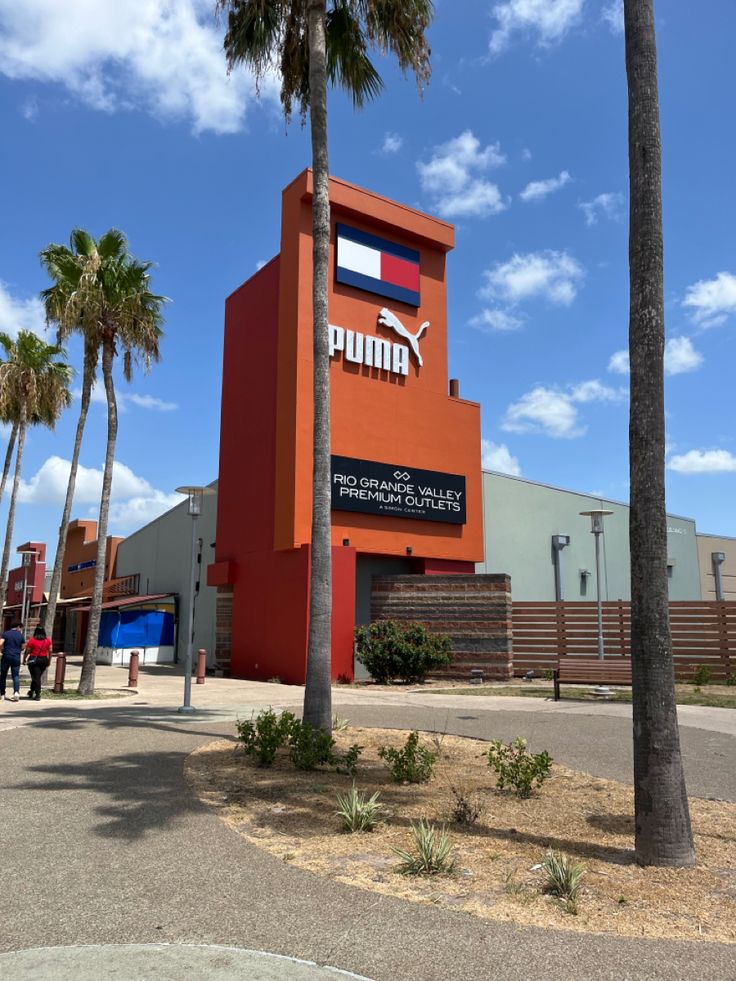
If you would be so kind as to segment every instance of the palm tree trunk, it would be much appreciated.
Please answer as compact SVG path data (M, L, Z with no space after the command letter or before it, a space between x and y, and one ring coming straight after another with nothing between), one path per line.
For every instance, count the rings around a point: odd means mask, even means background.
M107 546L107 533L113 469L118 423L117 406L112 372L114 356L113 339L104 339L102 353L102 371L107 401L107 441L98 524L98 535L95 574L83 660L78 692L82 695L91 695L94 691L95 672L102 604Z
M58 596L60 591L69 522L73 504L80 451L90 402L93 374L85 364L82 387L80 410L77 426L64 507L60 526L54 565L48 596L48 601L44 624L45 632L49 638L53 638L53 630Z
M652 0L624 0L626 61L629 105L630 232L629 244L630 294L629 346L631 369L630 448L631 651L632 657L636 861L644 865L671 866L693 865L695 860L680 746L675 696L666 571L667 548L665 473L663 243L661 187L661 157L655 28Z
M18 421L13 423L6 451L1 483L0 484L0 504L4 495L7 481L18 431Z
M306 681L303 714L304 720L325 731L332 731L331 687L331 643L332 587L330 487L330 393L328 337L328 270L330 227L325 16L325 0L309 0L308 13L310 110L313 169L312 227L313 233L313 350L314 376L313 475L310 610Z
M13 537L17 498L20 480L26 431L26 417L24 408L22 408L20 418L14 429L17 434L17 445L15 471L9 507L5 539L0 570L0 622L1 624L7 593L9 556ZM10 464L6 453L6 465ZM7 478L4 472L3 481Z

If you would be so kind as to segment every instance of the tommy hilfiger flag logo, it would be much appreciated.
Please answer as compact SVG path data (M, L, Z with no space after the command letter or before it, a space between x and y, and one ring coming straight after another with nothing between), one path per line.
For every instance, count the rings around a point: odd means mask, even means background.
M336 281L416 307L420 306L420 252L338 222L336 227L337 233L336 268Z

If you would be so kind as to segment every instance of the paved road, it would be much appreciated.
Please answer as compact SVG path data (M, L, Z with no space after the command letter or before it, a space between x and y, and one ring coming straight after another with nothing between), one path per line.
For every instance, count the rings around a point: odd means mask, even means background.
M4 840L0 894L3 910L0 951L92 944L173 944L220 945L281 954L347 970L377 981L475 981L482 979L588 978L593 979L735 979L733 946L595 937L482 921L456 911L418 905L358 890L297 870L249 844L191 797L182 774L183 760L193 748L232 729L212 706L210 719L183 718L165 706L115 703L79 708L48 705L38 714L11 704L16 726L1 733L0 823ZM571 725L568 715L479 707L475 696L456 707L376 704L366 697L340 711L360 723L425 726L474 735L527 735L550 748L559 759L613 777L626 772L630 724L626 717L582 715ZM683 732L688 754L729 749L725 771L735 756L733 736L687 728ZM2 977L24 979L22 957L0 962ZM118 973L119 978L168 977L161 973ZM240 970L231 977L258 977ZM263 700L276 702L269 690ZM294 691L280 694L288 702ZM701 792L714 789L704 781Z

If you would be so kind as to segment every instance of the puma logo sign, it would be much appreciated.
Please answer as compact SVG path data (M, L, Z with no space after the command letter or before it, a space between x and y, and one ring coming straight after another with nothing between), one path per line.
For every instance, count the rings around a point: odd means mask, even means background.
M378 318L379 323L390 328L397 334L408 342L417 360L419 367L423 367L423 361L419 349L419 341L422 335L430 325L429 321L423 322L419 328L416 334L412 334L394 314L384 307L380 312Z

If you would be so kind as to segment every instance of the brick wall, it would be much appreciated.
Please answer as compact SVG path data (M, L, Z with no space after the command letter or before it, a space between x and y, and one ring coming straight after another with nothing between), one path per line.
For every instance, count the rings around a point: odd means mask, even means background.
M375 577L372 584L371 605L371 620L390 619L423 623L429 631L450 635L454 654L452 667L436 674L449 678L468 679L472 668L482 668L486 679L504 680L512 677L512 626L511 581L508 575L458 575L438 576L406 575Z
M216 609L215 656L216 668L228 673L230 669L231 657L232 624L233 586L217 586Z

